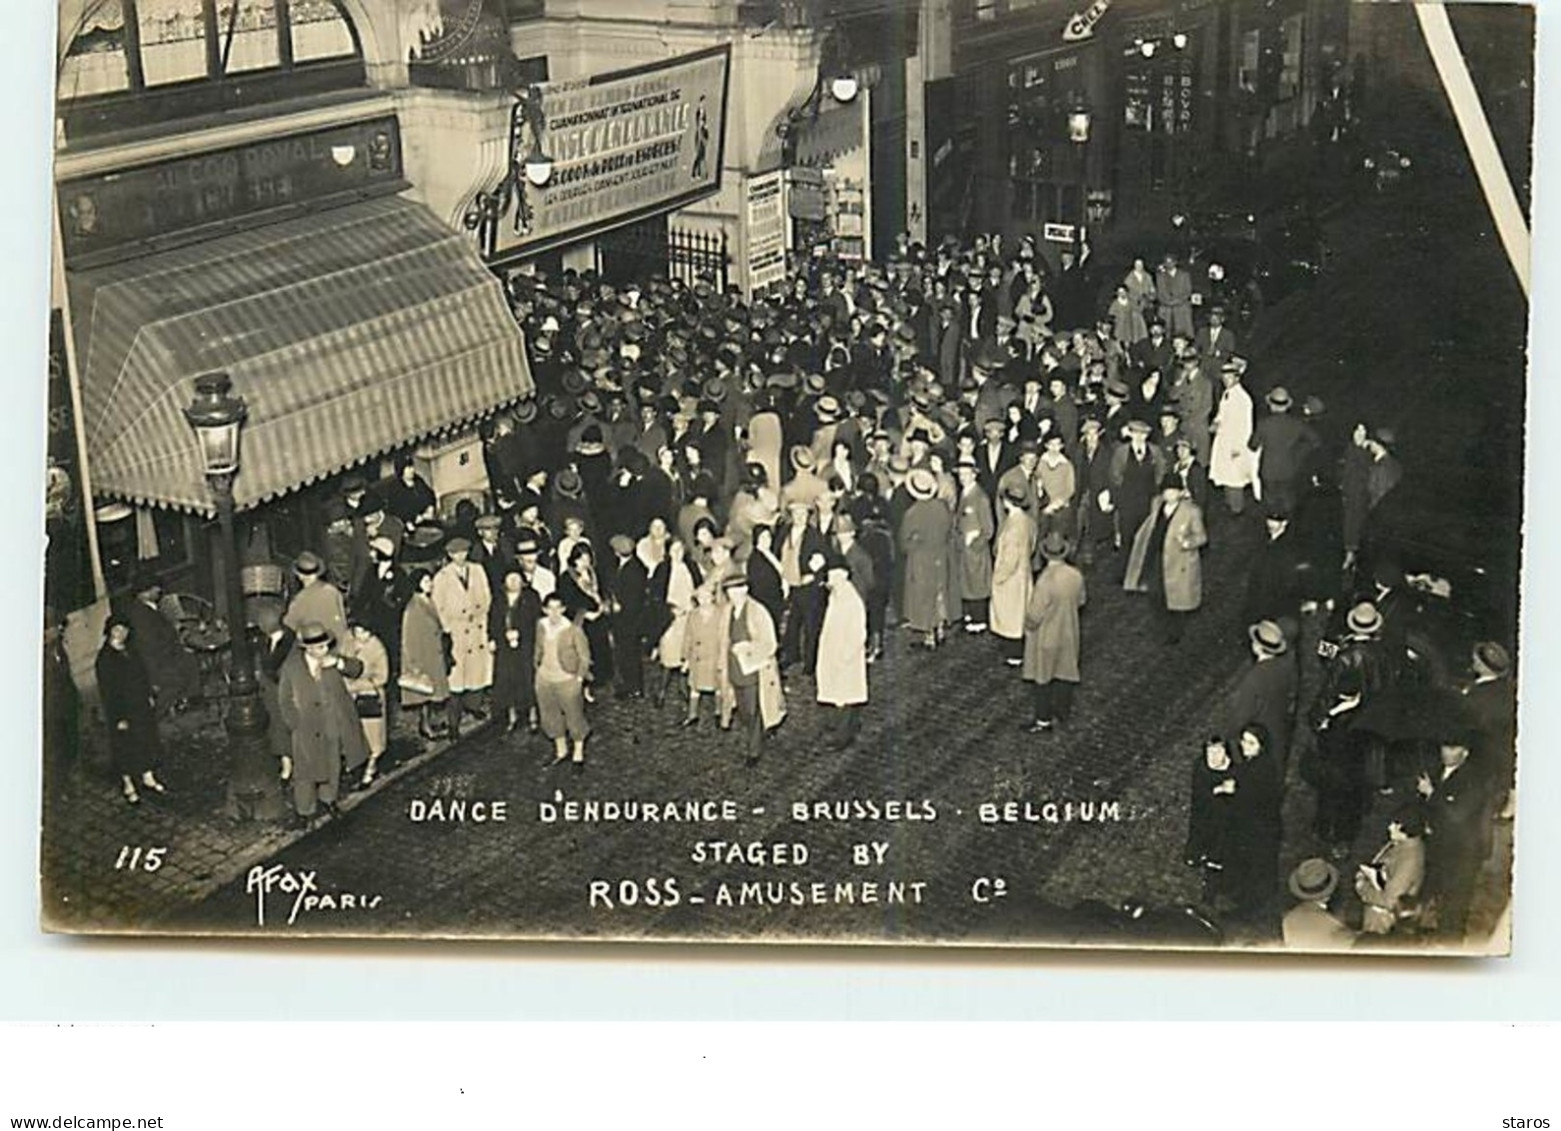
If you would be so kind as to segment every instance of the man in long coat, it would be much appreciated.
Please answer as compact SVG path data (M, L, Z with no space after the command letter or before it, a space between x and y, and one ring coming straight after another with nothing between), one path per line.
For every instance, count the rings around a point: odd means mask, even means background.
M1294 727L1299 687L1299 668L1286 636L1278 624L1270 619L1251 624L1248 632L1254 662L1246 668L1226 705L1220 734L1234 735L1251 722L1261 722L1270 736L1273 753L1277 756L1282 768L1287 765Z
M283 620L284 624L297 634L305 624L316 623L324 625L341 651L350 655L354 647L348 628L344 601L341 590L324 579L325 564L319 556L310 551L303 551L296 560L294 570L301 586L290 602Z
M1037 541L1037 526L1024 507L1024 496L1017 491L999 496L1003 515L996 538L993 569L991 609L991 632L1000 639L1005 662L1016 667L1022 663L1025 633L1025 613L1031 592L1032 578L1030 565Z
M635 542L626 535L616 533L609 541L613 559L602 569L602 582L612 613L613 654L616 661L619 694L624 698L641 698L644 692L643 664L646 653L646 629L649 577L645 564L635 553Z
M1134 420L1127 425L1128 439L1112 453L1109 474L1111 502L1117 513L1117 546L1128 544L1153 508L1158 485L1166 473L1165 456L1159 447L1149 442L1150 429L1146 421Z
M745 765L758 763L765 734L783 721L786 711L777 658L778 642L774 623L767 610L758 602L750 599L747 577L740 573L727 577L722 586L729 604L722 614L718 653L721 665L719 681L722 727L729 726L735 713L745 752Z
M463 709L481 717L472 703L462 701L472 694L486 689L492 685L493 647L488 635L488 618L493 597L486 571L468 561L471 546L465 538L454 538L446 546L448 561L434 576L432 598L450 654L449 696L447 708L451 738L457 737Z
M342 774L351 774L367 762L369 754L364 732L345 680L361 674L364 667L356 658L338 655L333 648L333 638L324 626L314 621L299 628L297 645L282 663L278 678L277 704L283 724L290 737L290 756L283 764L283 777L291 779L295 810L301 819L311 818L321 805L334 813Z
M1425 808L1430 829L1427 850L1426 891L1436 904L1438 932L1456 941L1463 940L1475 887L1490 849L1494 785L1489 765L1481 765L1470 756L1469 737L1459 736L1442 742L1438 761L1420 775L1416 786Z
M1292 511L1298 502L1303 476L1322 440L1304 419L1292 413L1292 398L1284 387L1276 387L1265 397L1269 413L1253 427L1247 447L1257 454L1258 495L1265 504Z
M833 558L826 567L827 604L824 615L817 664L817 701L833 709L825 731L825 746L831 750L844 750L853 743L860 729L860 707L868 701L867 662L868 635L866 606L852 578L850 567L843 558Z
M991 544L995 529L991 501L977 482L978 468L974 460L963 460L955 467L959 485L951 534L953 541L950 551L957 568L965 629L970 633L986 632L992 583L992 561Z
M1196 358L1190 358L1179 365L1179 372L1171 385L1171 394L1178 412L1180 433L1190 440L1199 463L1205 469L1209 468L1212 452L1211 424L1215 406L1215 393L1213 385L1203 367Z
M947 562L952 516L947 505L937 497L938 486L935 474L924 468L917 468L908 475L905 485L911 501L899 525L898 546L903 564L903 588L901 616L909 630L923 634L926 647L935 647L949 619L948 568Z
M1191 308L1192 284L1190 273L1182 270L1174 255L1167 255L1156 273L1156 293L1159 317L1163 320L1172 336L1179 333L1192 337L1195 332Z
M1222 368L1223 389L1214 418L1211 461L1209 467L1211 484L1224 489L1227 509L1234 515L1243 513L1246 490L1254 481L1252 451L1250 447L1253 427L1253 403L1250 395L1241 383L1243 368L1238 359L1230 359Z
M1200 509L1185 496L1179 480L1174 474L1162 481L1160 499L1134 535L1123 586L1130 592L1147 592L1164 630L1166 642L1173 644L1180 640L1186 615L1199 609L1202 597L1201 550L1208 540Z
M1067 718L1071 708L1073 692L1080 679L1080 611L1087 601L1084 574L1066 561L1071 546L1060 532L1054 530L1041 541L1041 552L1047 563L1033 585L1026 609L1023 678L1034 685L1034 719L1027 729L1032 733L1048 733Z

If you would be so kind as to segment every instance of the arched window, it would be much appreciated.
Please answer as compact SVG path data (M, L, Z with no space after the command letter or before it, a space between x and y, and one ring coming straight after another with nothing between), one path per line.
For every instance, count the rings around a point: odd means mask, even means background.
M115 131L365 85L366 75L356 30L335 0L94 0L75 32L60 67L58 91L66 143Z

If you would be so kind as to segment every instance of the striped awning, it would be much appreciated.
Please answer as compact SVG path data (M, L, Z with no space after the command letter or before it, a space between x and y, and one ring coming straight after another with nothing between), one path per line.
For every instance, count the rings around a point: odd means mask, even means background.
M472 241L445 226L423 206L392 196L358 203L126 262L71 274L71 299L81 377L84 433L95 493L205 513L213 511L195 436L181 411L192 402L195 376L225 370L248 407L234 501L241 510L437 433L458 428L534 391L522 337L498 281L483 267Z

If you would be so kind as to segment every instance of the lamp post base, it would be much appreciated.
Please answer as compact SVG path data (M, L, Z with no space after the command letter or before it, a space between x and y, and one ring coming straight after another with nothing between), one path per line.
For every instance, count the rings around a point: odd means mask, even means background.
M235 694L231 701L223 723L227 734L227 793L226 812L235 820L258 821L279 821L286 817L289 811L280 777L280 762L270 746L265 708L257 693Z

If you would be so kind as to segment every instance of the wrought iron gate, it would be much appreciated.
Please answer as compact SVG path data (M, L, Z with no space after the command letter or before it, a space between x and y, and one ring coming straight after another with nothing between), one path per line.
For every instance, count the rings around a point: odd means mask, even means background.
M596 243L596 268L603 280L616 284L633 280L641 282L657 274L680 280L690 287L702 277L708 278L718 290L724 290L728 283L731 260L728 238L725 232L713 233L668 228L664 221L642 223L599 237Z

